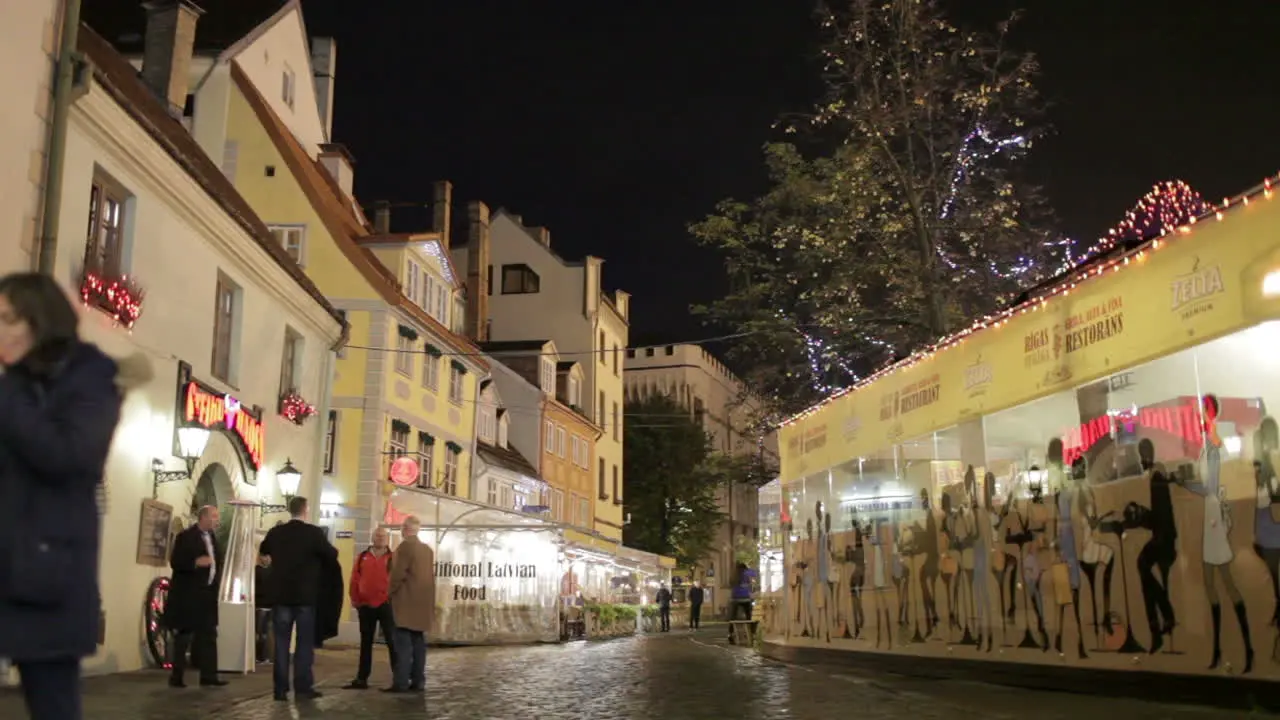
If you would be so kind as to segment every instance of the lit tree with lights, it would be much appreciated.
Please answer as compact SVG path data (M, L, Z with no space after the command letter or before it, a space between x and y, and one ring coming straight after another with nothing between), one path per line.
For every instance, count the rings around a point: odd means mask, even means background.
M769 393L780 411L800 408L875 368L932 342L1006 302L1053 264L1058 242L1041 228L1047 214L1037 188L1017 178L1018 164L1037 136L1038 99L1032 83L1036 62L1006 45L1013 18L989 33L961 31L948 22L933 0L839 0L822 8L825 98L818 108L786 128L818 149L804 152L794 144L771 144L764 149L772 187L753 202L726 201L691 230L704 243L724 251L732 283L728 296L702 309L710 321L751 333L731 352L753 388Z

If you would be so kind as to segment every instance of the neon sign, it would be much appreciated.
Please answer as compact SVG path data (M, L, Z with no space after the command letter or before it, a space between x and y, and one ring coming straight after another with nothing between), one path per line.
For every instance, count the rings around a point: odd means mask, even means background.
M261 468L265 444L265 430L261 418L250 409L242 407L241 402L229 395L205 390L197 381L189 381L183 395L183 419L189 423L195 423L210 429L224 429L238 437L255 470Z

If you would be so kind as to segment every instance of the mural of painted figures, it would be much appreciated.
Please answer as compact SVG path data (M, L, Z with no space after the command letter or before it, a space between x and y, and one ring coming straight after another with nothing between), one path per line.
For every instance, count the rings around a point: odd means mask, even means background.
M1046 440L1042 455L1028 451L1025 460L989 461L986 467L945 460L899 462L897 480L881 469L858 500L808 500L794 510L802 534L789 534L785 550L790 571L768 631L801 643L871 650L945 655L965 650L984 658L1001 648L1001 659L1130 667L1140 658L1151 658L1145 670L1257 673L1280 678L1280 423L1238 398L1227 406L1210 393L1175 411L1195 424L1165 435L1129 432L1117 424L1087 446L1068 434ZM892 482L910 494L867 498L867 490ZM934 472L940 462L954 470ZM1255 647L1269 649L1261 659Z

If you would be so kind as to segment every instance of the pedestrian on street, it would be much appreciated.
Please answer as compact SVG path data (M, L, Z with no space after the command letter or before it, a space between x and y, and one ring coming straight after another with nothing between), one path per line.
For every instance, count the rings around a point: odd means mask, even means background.
M704 591L700 584L695 582L689 592L690 612L690 628L694 630L700 629L700 617L702 605L704 601Z
M214 533L220 521L218 508L205 505L198 510L196 522L175 537L170 563L173 574L166 602L164 623L174 633L169 660L171 666L170 687L186 688L184 676L189 655L193 658L200 674L200 685L213 687L227 685L217 674L218 591L223 570L217 560L220 553Z
M752 579L755 573L744 563L739 562L735 571L734 583L731 591L729 637L729 643L734 644L733 622L738 620L751 621L753 609L752 596Z
M434 551L419 539L421 524L417 517L411 515L404 519L401 530L403 538L394 553L390 571L389 590L395 622L395 660L393 684L385 691L394 693L425 690L426 634L433 628L435 608L435 572Z
M352 605L358 612L360 636L360 654L356 678L345 687L349 689L367 689L371 668L375 632L380 628L388 648L391 670L396 669L396 650L394 644L395 623L389 594L390 586L390 572L393 555L389 548L389 530L380 526L372 534L372 545L358 556L351 576L349 594Z
M661 632L670 632L670 614L671 610L672 594L664 582L662 583L654 599L659 605Z
M328 563L337 563L337 550L329 542L322 529L307 522L309 507L305 497L291 497L287 505L292 520L269 531L259 547L260 561L271 567L274 599L272 614L275 650L274 673L274 696L277 701L287 700L290 680L290 645L296 631L293 658L293 689L298 699L320 698L321 693L315 690L313 669L317 627L316 609L323 570Z
M0 278L0 391L0 579L0 657L10 658L19 670L27 713L32 720L79 720L82 716L80 659L95 654L101 629L101 599L98 581L101 505L104 467L119 418L123 391L151 380L150 364L142 355L116 361L77 337L78 312L55 280L45 274L17 273Z

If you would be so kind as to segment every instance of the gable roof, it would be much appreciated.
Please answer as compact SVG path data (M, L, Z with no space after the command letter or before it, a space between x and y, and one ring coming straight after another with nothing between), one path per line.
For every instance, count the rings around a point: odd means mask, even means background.
M274 20L286 11L300 6L299 0L194 0L205 12L196 25L194 52L198 55L218 55L230 49L243 46L242 41L251 41L271 26ZM140 0L89 0L82 5L82 19L125 55L138 55L143 52L146 21L146 13Z
M87 25L82 25L78 38L78 48L91 62L95 79L115 100L205 191L294 281L332 317L341 324L344 342L349 328L342 315L273 237L265 224L179 121L174 119L148 86L139 78L137 70L103 38Z
M243 95L340 251L386 303L406 313L423 326L429 328L454 351L486 371L490 365L480 356L479 348L467 339L455 334L404 295L398 277L379 262L370 249L361 245L360 240L369 236L368 229L347 210L348 204L326 179L327 171L310 156L271 108L236 62L231 61L231 73L234 85Z
M392 246L419 242L425 245L435 244L435 251L428 252L441 263L443 272L447 281L458 287L463 286L451 257L451 253L445 250L442 241L442 234L436 231L389 233L373 235L355 239L358 244L372 246Z
M517 472L531 478L541 479L537 469L517 449L510 447L502 448L477 439L476 446L477 453L485 462Z

